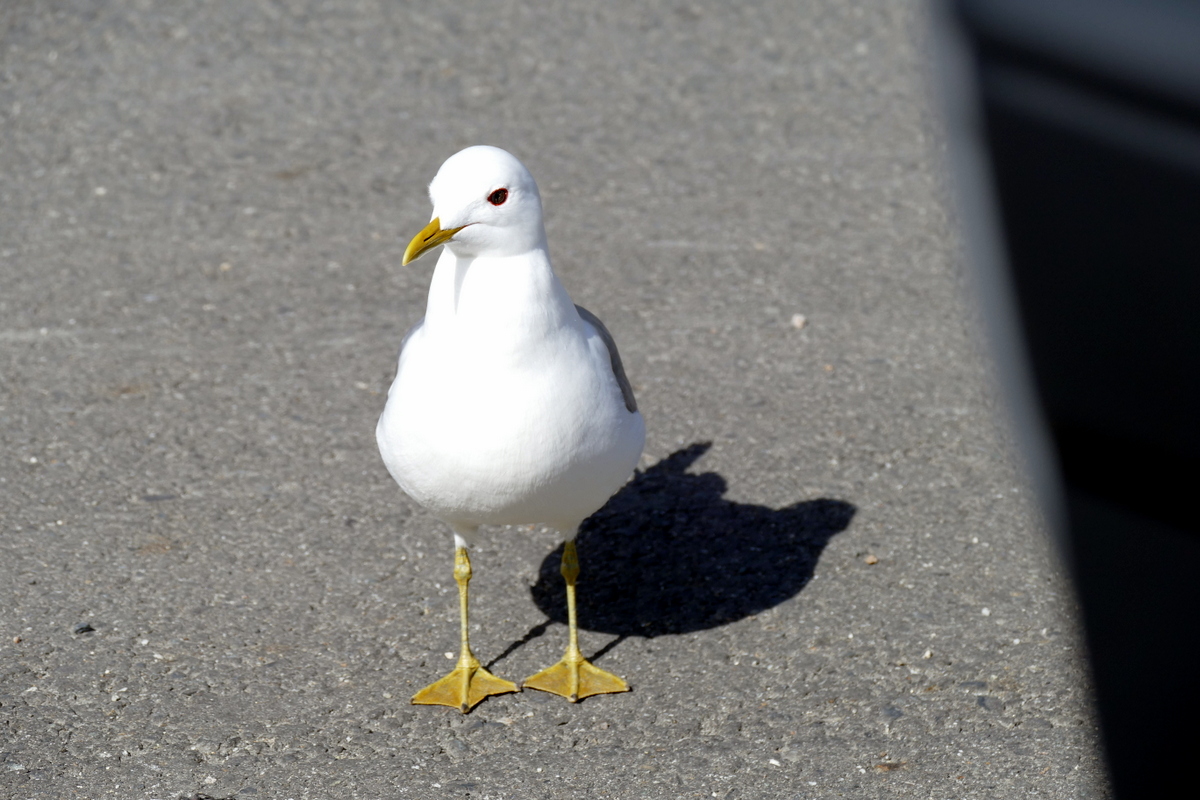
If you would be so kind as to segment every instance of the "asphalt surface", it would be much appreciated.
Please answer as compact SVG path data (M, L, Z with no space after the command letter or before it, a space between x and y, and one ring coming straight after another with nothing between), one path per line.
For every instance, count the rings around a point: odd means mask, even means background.
M1071 599L1016 463L981 347L944 189L920 14L908 4L869 2L598 4L293 2L162 4L76 1L0 5L0 498L0 798L733 798L1106 796ZM469 715L407 703L411 693L449 669L458 631L450 533L402 495L384 470L372 437L403 332L421 317L432 258L400 268L403 246L430 216L425 187L444 157L477 142L507 147L530 167L543 190L552 255L567 289L613 329L648 425L646 468L580 536L582 648L632 684L632 693L570 703L536 691L489 699ZM557 660L565 642L555 536L538 528L493 530L474 555L474 646L497 675L517 680Z

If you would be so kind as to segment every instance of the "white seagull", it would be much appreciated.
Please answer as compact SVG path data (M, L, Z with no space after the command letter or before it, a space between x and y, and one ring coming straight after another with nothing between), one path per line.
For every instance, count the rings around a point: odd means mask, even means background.
M377 440L384 463L403 491L453 530L461 615L461 655L454 671L414 695L412 703L449 705L465 713L486 696L519 690L517 686L486 671L468 644L468 583L472 574L468 552L481 525L547 524L565 538L561 570L567 584L569 643L563 661L523 681L525 686L559 694L574 702L589 695L629 690L623 680L586 662L578 647L574 587L579 570L574 538L581 522L605 503L631 476L644 447L645 428L611 334L596 316L574 304L551 267L538 189L529 171L512 154L494 147L475 145L450 156L429 184L434 218L408 245L402 264L444 244L431 281L425 317L404 337L396 376L377 427Z

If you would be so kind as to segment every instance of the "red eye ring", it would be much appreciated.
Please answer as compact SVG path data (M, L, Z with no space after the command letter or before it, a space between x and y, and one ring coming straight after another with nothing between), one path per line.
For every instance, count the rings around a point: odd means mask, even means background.
M489 194L487 198L488 202L495 206L499 206L505 203L508 197L508 190L505 188L500 188Z

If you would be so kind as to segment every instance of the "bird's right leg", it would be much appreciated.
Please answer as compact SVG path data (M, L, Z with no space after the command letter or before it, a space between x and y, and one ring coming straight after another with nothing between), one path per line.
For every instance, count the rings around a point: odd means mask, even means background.
M456 546L454 576L459 588L461 632L461 646L459 659L455 668L447 675L418 692L412 699L413 704L433 704L450 706L458 709L465 714L487 696L520 691L514 683L498 678L482 667L469 647L468 616L468 586L472 573L467 547Z
M568 619L568 645L562 661L526 679L523 686L565 696L572 704L585 697L597 694L625 692L630 690L625 681L614 674L596 667L583 657L578 645L576 602L576 586L579 570L577 551L573 538L565 540L560 570L566 583Z

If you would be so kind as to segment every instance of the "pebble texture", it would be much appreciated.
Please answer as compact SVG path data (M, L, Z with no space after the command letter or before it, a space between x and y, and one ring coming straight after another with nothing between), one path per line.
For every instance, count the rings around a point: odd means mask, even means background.
M924 22L910 5L875 0L732 3L400 3L360 0L194 3L54 0L0 4L0 597L0 798L691 798L988 798L1107 795L1070 595L1016 465L978 336L939 171L941 146L928 84ZM580 540L582 648L634 689L574 705L535 691L489 699L469 715L407 704L413 692L451 667L458 621L449 533L400 494L378 459L373 434L404 331L420 318L433 259L399 267L405 243L430 217L424 187L447 155L476 142L513 150L541 182L553 258L566 287L614 331L650 432L642 473L588 524ZM557 660L566 641L555 537L535 527L492 531L474 556L474 648L498 675L517 680Z

